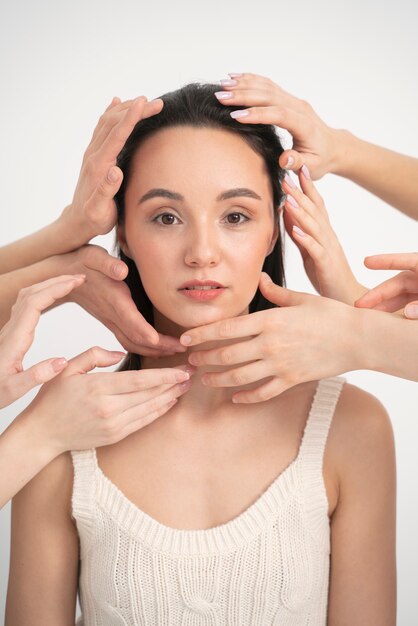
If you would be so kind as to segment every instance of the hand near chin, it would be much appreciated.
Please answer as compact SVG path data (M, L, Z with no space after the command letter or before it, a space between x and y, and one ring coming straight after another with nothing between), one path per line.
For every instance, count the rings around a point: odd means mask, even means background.
M356 279L351 269L339 240L331 225L324 202L311 180L308 169L304 165L298 173L300 190L290 176L286 174L283 184L283 189L287 195L285 204L284 223L287 232L300 251L306 272L314 288L323 296L351 304L367 291Z
M127 266L120 260L108 254L106 250L98 246L89 244L84 246L74 252L59 256L57 263L62 273L84 274L86 278L84 283L76 290L67 296L64 301L70 301L78 304L112 331L118 340L126 350L138 354L155 357L171 355L185 351L177 338L159 334L144 318L138 310L132 299L130 291L124 280L128 272Z
M180 339L184 345L191 346L210 341L223 341L222 347L192 352L188 360L195 366L210 365L220 365L230 368L223 372L205 373L201 381L212 387L238 387L259 382L258 386L250 390L242 390L233 395L233 402L253 403L265 401L300 383L336 375L361 367L361 356L363 349L356 329L359 311L335 300L302 293L298 293L276 286L264 272L260 280L260 290L267 299L280 307L257 312L217 322L187 331L191 341L184 341L184 335ZM244 341L225 345L225 340L236 340L240 338Z
M116 207L113 199L122 184L123 176L122 171L116 165L117 157L138 121L159 113L164 105L160 98L149 102L144 95L136 99L121 102L119 98L114 98L109 106L100 118L84 155L78 181L72 202L63 212L59 220L67 237L71 238L71 245L73 249L86 243L96 236L109 232L116 224Z

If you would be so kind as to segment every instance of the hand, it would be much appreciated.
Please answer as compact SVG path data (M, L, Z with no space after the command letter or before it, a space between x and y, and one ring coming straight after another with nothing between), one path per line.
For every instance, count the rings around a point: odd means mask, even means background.
M404 313L405 317L412 319L418 319L418 253L399 253L397 254L383 254L366 257L365 262L366 267L373 269L379 269L404 270L399 274L391 278L372 289L355 302L355 306L393 312L405 306Z
M64 358L51 358L41 362L25 370L23 368L23 359L33 342L35 330L42 311L51 306L56 300L64 297L74 289L82 284L85 278L83 275L62 275L24 289L19 292L17 300L12 309L10 318L0 331L0 408L10 404L36 386L46 382L55 377L66 367L67 363Z
M189 330L179 339L188 347L211 341L235 340L241 338L242 342L224 345L216 349L193 351L188 360L194 365L222 365L232 368L222 373L205 373L203 379L210 387L234 387L262 381L257 387L234 394L233 402L253 403L269 400L297 384L340 374L349 370L363 367L362 355L364 351L360 331L362 317L356 309L331 299L291 291L275 285L266 273L262 273L259 286L261 292L267 299L280 307L224 320Z
M63 212L60 219L61 225L64 233L72 238L72 248L74 249L86 243L93 237L109 232L116 223L116 208L113 198L119 189L123 178L122 171L116 165L116 159L137 122L160 112L163 106L163 101L159 99L148 102L144 95L132 101L121 102L118 98L114 98L109 106L101 117L84 156L78 181L72 202Z
M42 386L34 400L18 419L25 421L27 429L32 433L33 444L48 451L48 456L54 458L66 450L76 449L80 450L115 443L135 431L147 425L168 411L176 402L178 397L190 388L190 379L194 367L185 367L86 374L96 367L107 367L119 362L124 355L119 352L111 352L95 347L70 360L65 371L55 379Z
M284 176L283 189L287 195L285 204L284 221L286 229L288 233L297 246L301 254L306 272L315 289L323 296L351 304L366 290L356 279L352 271L339 241L330 223L326 209L322 198L317 191L310 178L309 171L305 164L298 173L299 180L302 191L298 188L289 175Z
M150 325L144 319L133 302L129 288L123 281L129 270L124 262L110 255L101 247L88 244L73 252L56 258L60 268L84 274L86 279L79 292L71 294L65 299L78 304L112 331L125 349L131 352L147 356L165 356L186 351L177 338L161 335Z
M285 169L298 170L303 164L307 165L314 180L319 179L329 172L336 172L342 146L339 131L328 127L308 103L288 93L268 78L249 73L230 76L233 80L221 81L223 91L217 92L219 101L226 106L243 106L247 115L236 118L238 122L246 124L259 123L276 125L289 131L293 138L293 149L284 151L279 160L280 166ZM225 99L223 94L233 95ZM236 84L228 84L235 80Z

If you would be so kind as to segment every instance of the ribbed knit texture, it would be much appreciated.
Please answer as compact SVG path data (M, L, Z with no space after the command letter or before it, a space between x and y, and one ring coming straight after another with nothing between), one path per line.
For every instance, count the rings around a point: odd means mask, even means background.
M323 455L329 429L344 379L335 378L319 381L297 457L247 510L222 526L204 530L177 530L161 524L139 509L98 468L95 450L72 452L75 473L73 495L73 513L80 537L81 567L79 586L82 615L78 623L87 626L326 626L329 568L330 538L327 497L323 477Z

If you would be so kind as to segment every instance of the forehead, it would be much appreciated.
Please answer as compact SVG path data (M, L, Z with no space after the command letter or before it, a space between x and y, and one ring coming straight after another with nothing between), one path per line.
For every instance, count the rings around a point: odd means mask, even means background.
M257 187L261 193L271 195L269 179L264 160L246 141L236 134L222 129L206 128L197 128L185 126L164 129L147 138L137 151L132 162L131 179L136 181L135 185L145 186L170 185L175 189L199 185L211 187L211 183L218 188L222 185L226 188L234 186L239 187Z

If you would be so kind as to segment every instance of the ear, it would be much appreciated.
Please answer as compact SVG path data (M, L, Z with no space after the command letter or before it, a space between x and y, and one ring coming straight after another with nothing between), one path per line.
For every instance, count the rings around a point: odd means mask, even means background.
M131 258L131 256L128 244L126 240L125 232L125 228L124 225L122 225L118 224L117 229L117 240L121 250L127 257Z
M269 248L266 255L267 257L272 252L277 241L279 233L279 224L278 219L275 219L274 224L274 228Z

